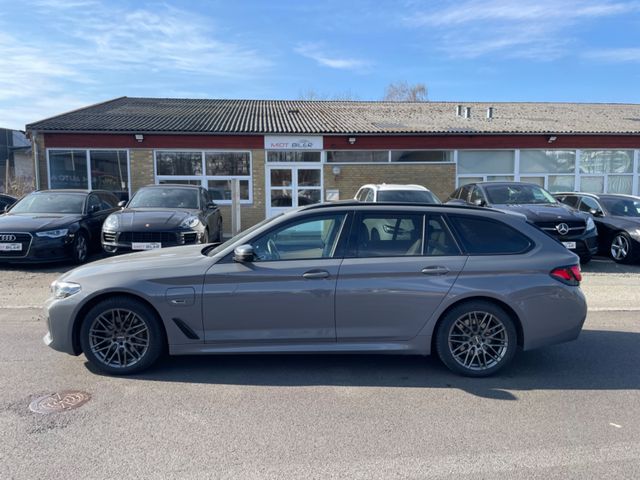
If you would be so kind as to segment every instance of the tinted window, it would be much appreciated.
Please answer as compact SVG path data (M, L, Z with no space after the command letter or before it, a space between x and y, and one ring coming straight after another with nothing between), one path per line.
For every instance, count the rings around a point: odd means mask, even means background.
M173 187L161 188L153 187L139 190L134 196L128 206L130 208L175 208L198 209L198 204L199 190L195 189L177 188Z
M480 187L476 186L477 187L474 187L471 193L470 199L469 201L473 204L476 200L480 200L484 201L484 196L481 191Z
M578 203L579 197L572 195L563 195L565 196L561 196L557 197L559 201L566 204L576 208Z
M459 255L460 252L452 235L441 216L430 216L427 222L427 231L425 249L425 255L436 256Z
M620 198L608 197L601 199L604 204L612 215L619 216L636 217L640 217L640 201L629 198Z
M104 210L112 209L117 207L118 199L115 195L113 195L105 193L98 193L99 196L102 204L101 209Z
M338 239L340 228L346 215L342 213L319 217L315 217L284 226L270 232L255 240L251 243L254 249L255 261L294 260L329 258L333 256Z
M590 197L582 197L579 208L582 211L588 212L592 209L598 210L602 210L600 206L596 200Z
M386 214L372 213L361 215L355 226L355 256L360 257L409 256L422 254L423 233L423 214Z
M536 185L524 184L511 184L507 185L488 185L484 187L490 204L544 204L557 203L553 196L545 190Z
M89 196L88 203L87 211L90 212L95 211L99 211L102 209L101 206L101 202L98 196L94 194L93 194Z
M378 201L419 203L437 204L442 203L431 193L426 191L412 190L386 190L378 192Z
M469 193L471 189L475 185L473 185L469 184L471 185L466 185L462 187L459 198L465 201L468 201Z
M11 213L64 213L81 214L83 211L86 195L81 194L63 193L39 193L37 194L29 195L21 200L12 208Z
M451 216L450 218L466 252L472 255L513 254L522 253L529 249L531 245L531 241L524 235L507 225L495 220L477 217L463 216Z

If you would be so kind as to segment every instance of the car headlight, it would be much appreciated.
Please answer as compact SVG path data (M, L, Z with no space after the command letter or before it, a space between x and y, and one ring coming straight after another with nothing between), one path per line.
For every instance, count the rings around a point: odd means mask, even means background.
M63 237L67 235L69 230L67 229L55 229L57 230L52 230L40 232L36 232L36 236L40 237L57 238Z
M586 230L588 231L592 230L596 228L595 224L592 218L593 217L588 217L586 223Z
M51 285L51 291L56 299L63 299L73 295L81 291L81 286L76 283L55 280Z
M114 215L110 215L104 222L103 227L103 229L110 230L115 230L117 229L119 224L118 217Z
M183 228L193 228L197 227L200 223L200 221L198 217L194 216L189 216L183 220L180 226Z

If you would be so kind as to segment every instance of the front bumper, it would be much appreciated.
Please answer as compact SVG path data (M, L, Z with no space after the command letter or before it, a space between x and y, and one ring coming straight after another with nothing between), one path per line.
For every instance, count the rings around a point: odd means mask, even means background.
M57 299L50 297L45 303L43 310L45 317L48 331L43 338L44 343L51 348L55 350L73 355L77 355L81 354L79 345L77 341L74 337L74 320L76 317L79 305L84 297L82 292L64 299Z
M204 238L204 230L152 231L109 231L103 230L101 237L102 248L109 253L115 253L142 250L144 249L133 249L133 243L150 244L160 244L162 248L169 247L198 244L203 242Z
M39 237L34 234L30 242L23 242L23 250L19 252L0 252L0 262L19 263L38 263L68 260L73 257L72 247L74 236L72 233L64 237L56 238Z

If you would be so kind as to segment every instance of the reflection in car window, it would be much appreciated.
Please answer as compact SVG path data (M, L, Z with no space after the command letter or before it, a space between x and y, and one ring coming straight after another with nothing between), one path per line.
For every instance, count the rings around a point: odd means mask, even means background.
M129 203L128 208L175 208L198 209L199 190L174 187L161 188L155 187L150 188L143 188L137 192Z
M430 216L427 223L427 237L425 249L425 255L434 256L442 256L459 255L460 253L455 241L452 236L443 219L439 216Z
M310 218L289 224L270 232L255 240L251 244L254 249L254 261L295 260L329 258L333 256L340 230L346 214L334 214L330 215Z
M392 214L368 213L362 215L354 230L356 235L356 256L362 258L371 257L402 256L421 255L423 244L423 214Z
M403 202L416 203L439 204L441 203L434 195L426 191L414 190L416 191L408 190L384 190L378 192L378 201L383 202Z
M82 214L86 196L85 194L65 193L59 193L40 193L27 196L21 200L12 208L11 213L59 213Z
M525 252L531 247L532 243L526 236L507 225L495 220L477 217L452 215L450 218L462 242L463 246L467 253L474 255L509 254L516 254Z
M597 210L601 210L601 208L597 201L590 197L582 197L581 202L579 208L581 211L590 212L591 209Z
M601 200L611 215L617 216L634 217L640 217L640 201L629 198L618 198L611 197L607 198L601 198Z
M553 204L557 203L554 197L542 188L535 185L521 184L512 184L508 185L488 185L484 187L490 204Z
M574 195L564 195L566 196L562 196L558 197L559 201L560 201L575 208L577 208L579 197L578 197Z

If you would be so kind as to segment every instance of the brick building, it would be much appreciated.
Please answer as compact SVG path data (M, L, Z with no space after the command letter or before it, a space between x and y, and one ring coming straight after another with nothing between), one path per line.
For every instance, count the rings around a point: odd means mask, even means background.
M569 190L639 194L640 105L614 104L521 103L369 102L173 99L122 97L26 125L34 144L38 188L103 188L128 196L144 185L155 183L191 183L205 186L224 210L225 230L229 230L230 179L240 179L243 229L284 209L319 201L350 198L363 183L417 183L425 185L443 199L460 184L481 180L517 180L537 183L552 191Z

